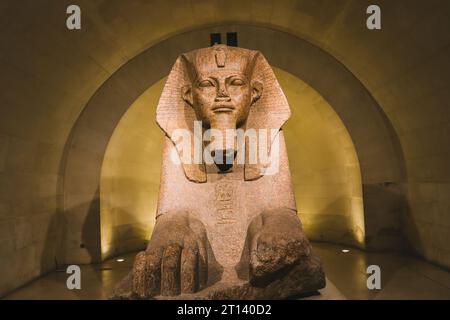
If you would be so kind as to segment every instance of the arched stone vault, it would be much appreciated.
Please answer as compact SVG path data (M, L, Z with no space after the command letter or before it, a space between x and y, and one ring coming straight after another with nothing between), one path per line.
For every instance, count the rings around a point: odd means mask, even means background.
M401 183L404 178L404 167L401 150L391 125L376 102L358 80L340 63L330 55L306 41L286 33L268 28L233 24L199 29L174 36L150 48L132 59L109 78L97 91L87 104L72 130L71 137L66 146L66 162L64 174L64 208L67 218L69 231L66 243L67 261L72 262L100 261L99 208L99 191L100 173L103 157L110 137L118 122L131 104L149 87L158 80L168 74L173 62L179 54L196 48L209 46L209 33L235 31L239 34L239 45L248 48L260 50L272 65L288 71L306 82L321 94L333 107L345 125L351 136L359 157L362 175L364 198L367 202L364 208L366 223L366 243L369 245L377 241L384 246L393 245L392 239L376 239L384 236L380 231L388 225L395 233L388 236L394 236L396 242L400 239L399 225L392 224L392 217L383 217L384 214L399 215L398 208L379 208L378 203L386 203L386 194L390 195L387 185ZM90 222L79 225L81 229L72 228L73 222L83 218ZM84 247L80 248L80 242Z

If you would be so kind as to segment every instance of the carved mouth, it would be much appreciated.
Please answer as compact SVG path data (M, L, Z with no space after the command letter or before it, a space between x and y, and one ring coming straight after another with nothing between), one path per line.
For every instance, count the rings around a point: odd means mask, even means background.
M218 104L220 105L213 106L212 109L213 112L231 112L235 109L232 105L222 104Z

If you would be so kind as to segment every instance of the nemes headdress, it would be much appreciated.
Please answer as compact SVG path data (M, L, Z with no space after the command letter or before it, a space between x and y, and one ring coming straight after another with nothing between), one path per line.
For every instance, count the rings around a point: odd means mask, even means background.
M216 45L212 47L199 49L180 55L172 68L165 85L158 104L156 114L156 121L161 128L172 141L177 149L181 154L181 148L173 138L173 132L177 129L186 129L191 131L193 138L194 121L198 120L192 107L186 103L182 97L182 88L193 83L201 75L216 69L225 71L242 73L248 76L250 80L256 80L263 84L262 96L250 107L250 112L246 124L246 129L271 129L280 130L282 126L290 116L290 109L286 98L268 62L260 52L251 50L223 45ZM192 161L182 164L186 176L189 180L200 183L208 181L204 164L196 164ZM246 162L244 170L245 180L256 180L264 174L264 165L260 163L252 164ZM268 145L268 152L271 146L272 140ZM246 154L248 150L246 145Z
M234 47L229 47L225 45L214 45L216 46L196 50L182 55L181 56L187 68L191 80L195 81L199 75L206 74L213 70L222 70L228 72L235 72L247 75L251 75L254 66L254 62L258 52Z

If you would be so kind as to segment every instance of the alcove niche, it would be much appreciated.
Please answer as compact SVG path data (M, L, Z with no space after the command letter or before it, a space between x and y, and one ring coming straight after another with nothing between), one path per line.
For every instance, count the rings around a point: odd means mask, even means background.
M363 207L361 173L356 151L351 138L343 123L330 104L316 91L299 78L279 68L273 68L290 104L292 115L284 128L298 211L308 237L313 240L338 243L361 247L364 245L364 211ZM143 249L151 235L154 226L159 186L163 133L155 122L155 114L157 103L166 79L164 78L155 83L132 103L117 125L108 143L101 170L100 187L100 204L101 250L103 259L123 253Z

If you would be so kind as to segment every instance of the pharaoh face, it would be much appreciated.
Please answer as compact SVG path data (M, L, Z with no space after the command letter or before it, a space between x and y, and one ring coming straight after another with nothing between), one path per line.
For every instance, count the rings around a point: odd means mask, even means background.
M222 121L228 118L227 122L231 122L232 126L238 127L242 126L248 116L252 100L252 90L250 82L245 75L237 73L232 73L220 70L216 70L207 74L200 75L197 81L193 85L192 91L193 99L193 106L197 116L201 119L205 126L210 127L212 122L214 128L217 121Z
M219 47L218 51L211 48L211 52L207 52L203 55L197 56L193 65L193 69L191 83L183 88L183 97L185 101L192 106L196 114L198 120L202 121L204 127L208 128L227 129L232 129L243 126L249 114L250 108L253 102L257 100L261 94L262 89L262 85L258 80L251 81L251 70L247 69L248 60L240 56L234 56L232 52L225 52L225 49Z
M230 133L235 133L235 129L242 127L246 123L252 104L260 97L262 90L262 84L257 80L252 78L253 56L249 56L247 51L238 50L222 46L215 47L199 50L196 54L186 59L186 65L189 72L190 84L184 86L182 92L183 98L194 110L197 120L201 121L204 128L211 129L212 138L206 142L217 165L225 163L230 166L218 167L223 171L229 170L238 149L236 137L228 138Z

